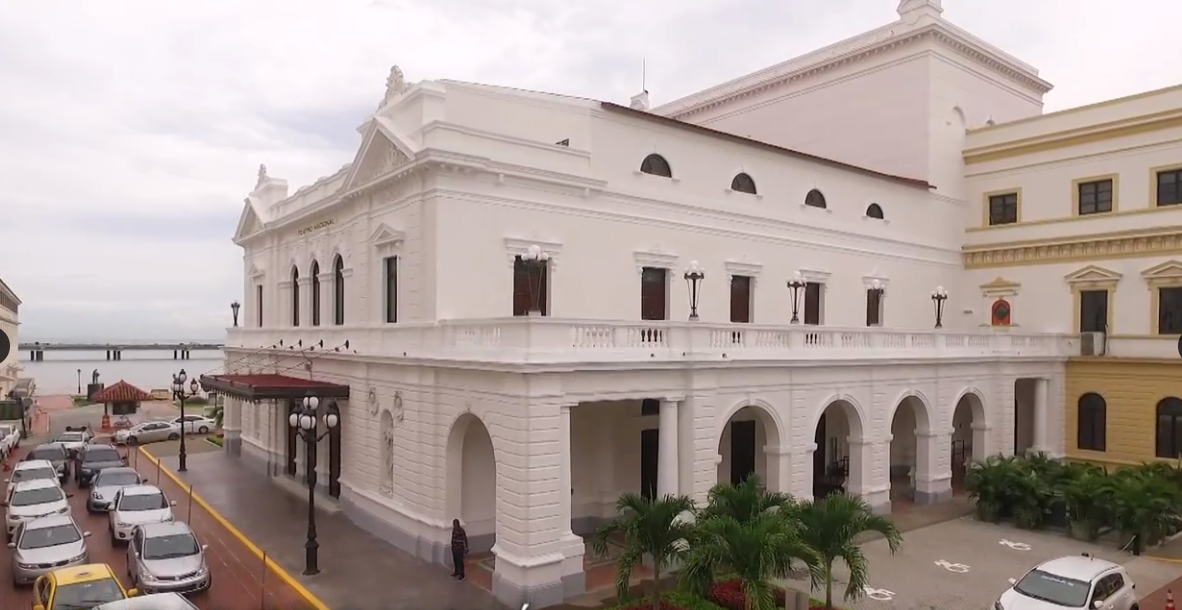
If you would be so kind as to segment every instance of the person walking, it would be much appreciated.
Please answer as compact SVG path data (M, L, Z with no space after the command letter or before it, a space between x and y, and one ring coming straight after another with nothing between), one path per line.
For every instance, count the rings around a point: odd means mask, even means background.
M451 547L453 562L455 567L452 577L462 581L466 579L464 559L469 550L468 545L468 540L465 529L461 525L459 519L453 519L453 524L451 542Z

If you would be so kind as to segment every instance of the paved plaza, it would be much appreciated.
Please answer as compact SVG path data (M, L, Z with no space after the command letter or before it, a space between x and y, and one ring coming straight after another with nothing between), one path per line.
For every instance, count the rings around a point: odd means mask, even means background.
M1006 526L984 523L965 517L906 533L902 550L892 557L884 539L862 545L870 565L870 594L852 602L837 599L845 589L846 575L843 566L839 567L837 577L841 584L834 587L835 604L850 610L988 610L1008 585L1007 579L1021 577L1026 571L1042 561L1065 555L1077 555L1084 552L1125 565L1136 583L1139 595L1143 597L1178 577L1181 566L1133 556L1108 547L1080 542L1052 532L1030 532ZM788 581L787 586L808 590L808 581ZM823 594L813 593L819 599Z

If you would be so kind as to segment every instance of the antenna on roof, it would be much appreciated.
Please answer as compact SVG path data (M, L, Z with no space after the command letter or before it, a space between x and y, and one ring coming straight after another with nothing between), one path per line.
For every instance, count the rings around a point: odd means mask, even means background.
M642 92L647 93L647 63L646 58L642 58Z

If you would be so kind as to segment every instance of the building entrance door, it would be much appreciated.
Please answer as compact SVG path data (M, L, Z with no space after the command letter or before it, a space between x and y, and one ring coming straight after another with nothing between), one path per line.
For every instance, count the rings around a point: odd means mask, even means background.
M648 429L641 432L641 496L652 499L657 497L657 488L659 457L659 429Z
M745 481L755 470L756 448L756 422L752 420L745 421L734 421L730 423L731 431L730 439L731 443L731 483L737 485Z

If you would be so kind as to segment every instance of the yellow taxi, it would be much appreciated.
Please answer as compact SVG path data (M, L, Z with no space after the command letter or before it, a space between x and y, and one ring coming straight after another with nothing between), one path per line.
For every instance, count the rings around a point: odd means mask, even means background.
M106 603L125 599L139 594L137 589L125 589L108 564L87 564L56 570L36 579L33 590L34 594L33 610L88 610Z

